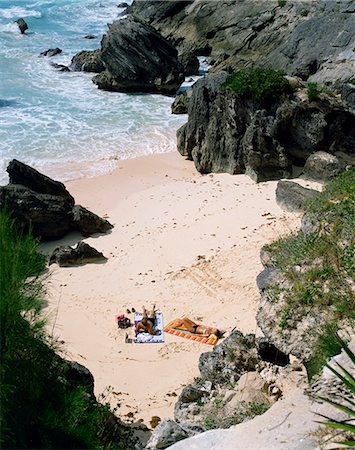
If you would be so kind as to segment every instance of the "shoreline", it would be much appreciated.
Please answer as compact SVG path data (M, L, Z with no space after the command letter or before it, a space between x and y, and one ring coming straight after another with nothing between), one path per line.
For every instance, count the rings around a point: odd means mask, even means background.
M258 333L255 317L259 300L256 277L262 269L259 254L261 246L298 228L301 215L284 211L276 204L275 193L277 182L255 183L245 175L212 174L202 175L195 170L194 164L175 152L145 156L118 162L118 167L111 174L68 182L66 186L78 203L103 216L115 225L111 233L84 240L108 257L106 264L94 264L71 268L62 268L52 264L48 286L48 307L45 311L50 317L49 327L57 338L64 341L62 353L66 357L77 361L90 369L95 378L95 395L100 396L108 386L112 387L107 399L113 407L120 405L118 415L128 422L142 421L148 426L152 416L163 418L173 417L173 408L181 389L198 375L198 358L201 353L212 350L211 346L197 343L166 334L164 344L125 344L125 330L118 330L113 316L133 308L140 312L142 304L149 308L155 303L164 316L164 324L178 317L185 315L196 321L226 330L226 336L235 327L246 333ZM73 233L61 240L42 245L43 251L50 251L60 244L74 244L82 237ZM131 338L134 330L128 329Z

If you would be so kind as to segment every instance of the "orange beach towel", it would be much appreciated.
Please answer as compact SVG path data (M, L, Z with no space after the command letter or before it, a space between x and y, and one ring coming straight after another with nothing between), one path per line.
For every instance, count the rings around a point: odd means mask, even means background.
M164 332L180 337L188 339L210 345L215 345L219 339L213 334L208 337L199 336L199 335L191 333L188 331L181 328L176 328L170 327L170 324L174 322L175 321L171 321L164 329Z

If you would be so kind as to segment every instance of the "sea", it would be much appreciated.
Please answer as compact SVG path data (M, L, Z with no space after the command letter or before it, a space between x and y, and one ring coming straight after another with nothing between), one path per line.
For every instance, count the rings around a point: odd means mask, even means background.
M176 131L187 119L187 115L171 115L172 97L160 95L115 93L98 90L91 80L93 74L78 72L60 72L52 67L52 63L69 65L73 56L79 51L99 49L102 36L107 30L107 24L122 17L124 10L118 7L118 0L0 0L0 184L6 184L8 180L6 168L9 161L15 158L58 180L65 181L107 173L115 167L119 160L157 153L171 152L176 149ZM62 48L62 53L53 57L40 57L40 53L54 47ZM29 28L23 36L14 20L22 18L27 22ZM86 39L86 35L94 35L95 39Z

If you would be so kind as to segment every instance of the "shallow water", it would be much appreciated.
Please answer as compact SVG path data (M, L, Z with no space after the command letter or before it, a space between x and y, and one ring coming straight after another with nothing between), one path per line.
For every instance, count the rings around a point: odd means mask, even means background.
M176 131L186 120L186 116L172 115L170 107L174 98L160 95L138 95L107 92L98 90L91 80L93 75L79 72L63 73L55 70L50 63L69 65L74 54L81 50L91 50L99 47L102 35L107 29L107 24L118 18L122 10L117 8L118 0L18 0L8 1L0 1L0 139L1 145L0 184L7 182L6 165L12 158L16 158L44 172L50 176L65 181L75 178L89 176L107 172L115 166L117 159L130 158L146 154L173 151L176 147ZM38 56L41 52L54 47L64 49L61 54L51 58ZM25 19L30 28L23 36L14 21L21 17ZM87 34L96 35L95 39L84 39Z

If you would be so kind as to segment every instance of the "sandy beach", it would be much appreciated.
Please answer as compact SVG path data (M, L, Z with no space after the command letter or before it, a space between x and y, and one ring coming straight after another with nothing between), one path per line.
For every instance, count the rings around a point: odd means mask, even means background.
M48 314L53 335L63 341L63 355L88 367L95 377L95 394L107 393L112 407L119 405L118 413L124 420L136 422L140 420L148 425L152 416L163 418L173 417L173 409L176 397L184 386L198 376L198 361L200 353L212 350L210 346L165 334L165 344L143 344L125 343L125 330L119 330L114 319L115 314L126 313L126 308L140 310L143 305L150 308L154 303L163 314L165 324L177 317L187 316L196 321L226 330L226 336L235 327L246 333L258 333L255 319L259 298L255 280L262 267L259 258L259 252L262 245L299 227L300 215L281 210L275 200L276 181L256 184L246 175L231 176L227 174L199 175L190 161L186 161L177 152L122 161L114 172L108 175L65 183L76 202L105 217L114 225L113 232L84 240L108 257L107 263L70 268L61 268L56 265L49 266L51 275L48 284ZM60 244L75 244L81 236L73 234L44 246L48 252ZM128 333L133 337L132 327Z

